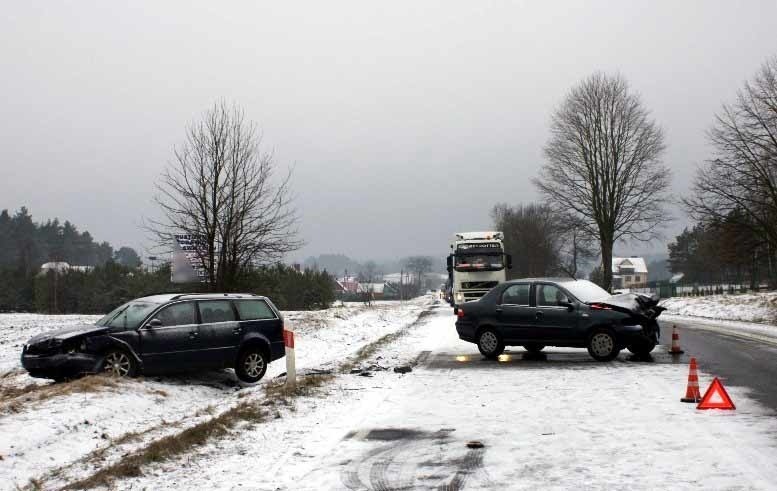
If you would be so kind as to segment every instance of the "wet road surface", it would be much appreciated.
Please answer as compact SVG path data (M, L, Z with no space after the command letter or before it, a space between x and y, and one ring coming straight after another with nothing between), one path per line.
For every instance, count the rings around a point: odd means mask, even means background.
M673 324L677 326L680 338L680 344L685 353L677 358L684 363L688 363L691 356L696 357L699 369L712 375L717 376L726 384L748 387L751 391L750 396L777 414L777 345L721 333L703 329L706 325L687 321L663 321L662 327L661 343L669 349ZM706 390L706 386L701 388L702 393Z

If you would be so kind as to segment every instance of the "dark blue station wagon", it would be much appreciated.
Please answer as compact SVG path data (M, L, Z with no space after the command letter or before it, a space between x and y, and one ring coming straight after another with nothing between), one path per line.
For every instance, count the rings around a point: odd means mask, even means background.
M139 298L120 306L93 324L46 332L32 338L23 348L21 363L31 376L58 380L89 373L107 372L120 377L234 367L238 379L250 383L256 382L263 377L270 362L284 356L283 331L283 316L268 298L249 294L166 294Z

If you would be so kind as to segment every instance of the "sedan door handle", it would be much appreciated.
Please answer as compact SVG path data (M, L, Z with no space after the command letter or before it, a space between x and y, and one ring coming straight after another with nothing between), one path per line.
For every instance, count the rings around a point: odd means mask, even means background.
M240 335L242 331L242 329L243 328L237 327L232 330L233 334Z
M503 311L503 309L501 308L497 308L495 309L496 313L502 313Z
M536 318L538 319L542 319L543 317L543 313L541 312L537 312L535 315Z
M190 339L194 339L198 337L199 334L198 331L190 331L189 336Z

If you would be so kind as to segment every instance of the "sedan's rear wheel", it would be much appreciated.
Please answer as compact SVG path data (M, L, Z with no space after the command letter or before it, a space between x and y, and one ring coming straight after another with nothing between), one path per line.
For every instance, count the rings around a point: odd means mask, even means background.
M499 356L504 350L504 345L500 337L494 330L489 328L480 332L477 341L478 348L482 355L488 358L493 359Z
M103 372L109 375L119 377L132 377L136 375L137 367L136 363L133 357L123 350L114 350L107 353L103 361Z
M605 329L598 329L593 331L589 337L587 346L589 354L597 361L610 361L616 358L620 351L615 337L612 331Z

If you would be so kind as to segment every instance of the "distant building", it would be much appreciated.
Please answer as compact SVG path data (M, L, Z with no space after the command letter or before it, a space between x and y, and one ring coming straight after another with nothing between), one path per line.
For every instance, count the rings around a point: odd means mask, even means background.
M626 258L612 257L613 289L620 289L643 288L647 286L648 271L644 258L635 256Z
M39 275L45 275L52 271L61 274L70 271L88 272L92 270L94 266L85 266L71 265L66 262L47 262L42 265L40 270Z
M348 293L357 293L358 291L359 284L355 276L344 276L337 279L338 288L343 292Z

